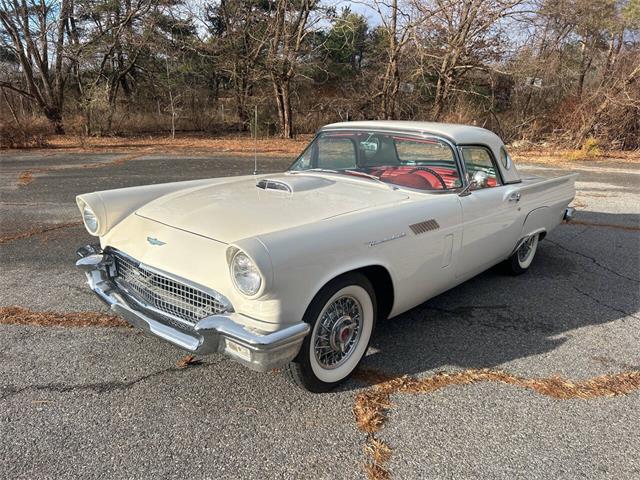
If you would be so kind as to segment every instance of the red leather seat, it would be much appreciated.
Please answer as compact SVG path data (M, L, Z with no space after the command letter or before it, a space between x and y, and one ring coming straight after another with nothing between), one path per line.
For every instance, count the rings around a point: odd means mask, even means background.
M392 182L397 185L423 190L432 190L433 188L432 184L427 179L422 176L411 173L412 174L404 173L393 175L382 175L382 180L386 178L393 179Z

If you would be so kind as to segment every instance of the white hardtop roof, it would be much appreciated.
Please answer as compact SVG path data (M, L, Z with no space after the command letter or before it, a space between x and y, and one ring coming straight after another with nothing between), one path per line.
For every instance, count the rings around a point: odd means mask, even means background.
M321 131L335 129L375 129L438 135L449 139L458 144L468 144L481 143L493 147L502 145L502 140L494 133L484 128L466 125L434 122L404 121L364 121L342 122L330 124L321 128Z

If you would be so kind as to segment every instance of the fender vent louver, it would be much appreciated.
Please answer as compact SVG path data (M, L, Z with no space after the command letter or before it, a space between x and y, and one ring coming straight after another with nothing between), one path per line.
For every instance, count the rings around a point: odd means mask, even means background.
M266 190L274 190L283 191L287 192L292 193L291 187L287 183L276 180L268 179L263 179L256 183L256 187Z
M416 236L427 232L439 229L440 227L438 223L435 219L431 219L425 221L410 225L410 228Z

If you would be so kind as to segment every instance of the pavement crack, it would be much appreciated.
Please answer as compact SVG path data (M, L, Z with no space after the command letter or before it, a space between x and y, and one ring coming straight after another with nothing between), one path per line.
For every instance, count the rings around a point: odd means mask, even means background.
M100 394L126 390L138 384L154 378L162 376L169 373L179 372L183 372L184 368L173 366L162 370L156 371L129 381L112 381L83 384L69 385L62 383L54 383L38 385L32 385L20 388L12 386L5 386L1 387L4 395L0 397L0 401L5 400L9 398L29 391L58 393L89 392ZM201 366L205 364L194 364L190 369L202 367Z
M23 232L19 232L12 234L0 236L0 244L4 244L23 239L28 238L39 235L49 232L53 231L82 225L82 222L76 221L63 223L51 225L44 227L40 228L36 228Z
M393 376L376 370L358 369L353 377L367 383L372 386L356 396L353 411L357 428L367 435L363 449L366 457L364 467L369 480L385 480L391 477L388 465L392 452L392 447L376 436L387 422L389 410L393 407L391 396L395 394L429 394L453 386L462 386L486 382L500 383L533 391L538 394L558 400L580 399L584 400L608 397L623 396L640 389L640 371L634 370L599 376L579 381L574 381L558 376L538 378L528 378L516 376L500 370L480 369L472 369L454 372L441 372L425 378L418 378L405 375Z
M576 250L573 250L559 243L549 239L545 239L545 241L555 245L564 250L589 260L599 267L621 278L631 281L635 283L640 283L640 280L635 279L627 276L616 271L607 266L600 263L596 258Z
M640 317L634 314L613 306L602 301L591 294L578 288L574 286L572 288L579 293L600 305L627 316L640 320Z
M640 227L635 226L615 224L601 223L592 222L581 220L570 220L569 224L579 225L583 225L589 227L597 227L618 229L622 230L631 231L640 231Z
M128 327L129 325L126 321L116 315L93 311L75 312L34 311L29 309L17 306L0 307L0 324L9 325L23 325L47 327Z

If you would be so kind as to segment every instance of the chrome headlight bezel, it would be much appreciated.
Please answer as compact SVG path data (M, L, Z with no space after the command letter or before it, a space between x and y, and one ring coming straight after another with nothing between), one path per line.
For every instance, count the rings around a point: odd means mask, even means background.
M265 282L264 276L252 258L247 253L239 249L233 255L229 263L229 269L232 281L237 291L246 297L253 298L257 297L263 289Z
M100 229L100 221L94 210L90 206L87 202L81 201L80 208L84 225L87 231L92 235L96 235Z

